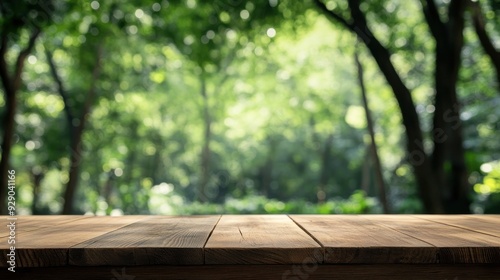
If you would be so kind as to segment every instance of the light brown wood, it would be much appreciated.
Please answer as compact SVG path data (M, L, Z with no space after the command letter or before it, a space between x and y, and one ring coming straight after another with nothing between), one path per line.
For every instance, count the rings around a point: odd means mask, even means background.
M480 215L431 215L433 216L425 215L415 215L415 217L444 224L482 233L495 236L500 237L500 216Z
M69 265L145 265L168 264L172 265L203 264L203 247L220 217L221 216L151 216L149 219L137 222L71 247L69 251Z
M310 234L325 247L325 263L437 263L437 248L425 242L388 228L377 222L354 215L291 215L290 217L307 232Z
M70 271L78 271L78 267L93 267L107 265L131 268L142 265L145 269L161 265L173 266L195 264L205 268L196 271L219 271L215 268L224 267L236 275L250 267L294 267L323 271L325 265L342 264L336 268L355 271L365 263L373 267L390 267L399 263L428 264L430 269L444 269L442 264L451 264L445 267L460 267L466 264L488 264L497 269L500 265L500 238L498 234L500 215L468 215L446 216L416 215L361 215L355 216L337 215L224 215L219 216L142 216L104 217L64 216L49 217L45 216L18 216L16 223L16 264L18 269L57 266L64 266ZM0 266L6 271L6 256L9 251L5 231L0 239ZM301 275L286 275L287 279L306 279ZM184 274L197 276L192 270ZM218 275L225 275L222 269ZM5 222L8 216L2 216Z
M58 224L56 220L52 222L47 222L44 227L37 230L23 231L22 228L16 229L16 248L68 248L74 245L116 229L137 221L151 218L148 216L122 216L118 217L104 216L96 216L89 219L76 219L72 221ZM6 248L6 238L0 239L0 248Z
M72 246L140 220L150 218L147 216L125 216L117 217L103 216L101 217L93 217L86 219L75 219L74 221L59 223L55 220L47 221L44 227L33 231L23 231L22 228L16 229L16 244L17 265L20 267L34 267L43 266L68 265L68 249ZM0 267L7 267L6 256L9 246L7 242L7 236L0 238ZM36 219L35 215L32 219Z
M92 216L70 215L43 215L29 216L23 215L21 216L14 216L17 230L24 232L31 231L39 230L43 228L50 227L70 222L81 219L86 219ZM7 225L9 221L7 220L8 216L1 216L2 222L1 224L3 229ZM5 231L0 231L0 237L4 237L9 235L9 233Z
M284 215L223 215L205 246L205 264L268 264L307 263L322 263L324 254L321 246L302 230L288 217Z
M419 239L435 246L439 249L438 259L440 263L500 263L500 238L498 237L458 227L432 221L432 216L418 218L413 216L405 215L366 215L362 217L375 223L379 223L387 227L414 238Z

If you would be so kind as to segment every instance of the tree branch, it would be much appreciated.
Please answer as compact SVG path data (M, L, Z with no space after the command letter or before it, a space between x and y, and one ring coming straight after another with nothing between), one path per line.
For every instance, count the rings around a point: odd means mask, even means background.
M20 88L21 82L21 76L24 65L24 63L26 58L31 52L35 44L35 42L41 31L38 27L35 27L35 29L31 35L27 45L26 48L21 51L18 56L16 62L15 66L15 70L13 78L13 87L14 91L16 91Z
M226 82L229 78L230 76L227 71L228 69L231 65L234 60L235 56L236 58L237 48L235 47L230 50L230 51L225 57L225 59L221 62L219 70L219 73L223 73L222 77L218 83L218 88L221 88Z
M92 73L89 91L86 97L86 98L83 109L81 113L80 122L81 130L83 130L87 116L90 110L92 103L94 100L96 94L97 82L98 79L100 75L102 67L101 68L101 63L103 50L102 45L98 45L96 55L96 60Z
M45 47L46 53L46 55L50 70L52 76L57 86L57 90L61 97L62 97L64 105L64 110L69 123L69 126L72 127L71 123L75 117L72 111L71 106L69 103L69 99L66 91L64 87L61 79L57 71L55 64L53 60L52 53L46 48Z
M500 87L500 51L497 50L493 44L491 38L487 32L485 26L485 20L478 2L474 2L470 1L472 9L472 17L475 30L482 47L487 55L488 55L497 72L497 82Z
M409 136L409 141L417 140L418 141L422 141L422 134L419 121L412 98L410 90L406 86L397 72L390 59L391 54L380 42L373 34L369 28L368 28L366 20L359 6L359 0L348 0L349 5L355 26L354 30L363 41L370 51L393 91L401 109L403 120L407 133L416 133L413 135Z
M442 37L445 33L445 25L440 18L438 10L434 0L423 0L419 1L421 2L423 8L423 12L427 23L433 36L437 41L441 40Z
M0 45L0 54L2 58L4 58L7 51L7 33L5 29L5 27L3 31L2 29L2 33Z
M452 46L454 46L453 51L453 56L454 60L460 63L461 59L461 53L463 45L463 32L465 24L465 18L464 16L467 4L467 0L454 0L449 4L448 19L448 26L450 33L451 38L450 38Z
M338 14L328 9L324 3L320 0L314 0L314 3L323 13L327 15L330 20L334 20L340 23L349 30L354 31L354 26L353 24L348 22L348 21Z
M364 13L361 11L360 6L360 0L347 0L350 9L351 17L353 18L354 22L357 27L363 27L367 26L367 22Z
M353 30L371 51L377 48L381 51L385 52L387 56L390 56L389 52L378 40L373 34L369 28L364 14L360 8L360 0L348 0L349 9L350 9L351 16L354 22L354 28ZM377 59L376 55L374 59Z
M7 63L5 59L6 54L7 50L7 34L4 29L1 36L0 49L0 77L4 86L5 92L6 95L10 95L12 92L11 82L10 79L7 67Z

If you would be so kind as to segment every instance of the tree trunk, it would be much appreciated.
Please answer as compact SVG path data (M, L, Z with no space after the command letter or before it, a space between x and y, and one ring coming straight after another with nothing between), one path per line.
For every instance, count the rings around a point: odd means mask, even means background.
M442 187L442 198L447 213L470 213L470 208L468 174L465 162L465 152L463 147L462 124L460 117L460 107L456 89L461 62L461 53L464 42L463 36L465 8L467 4L465 0L457 0L450 3L448 7L448 22L442 22L438 15L434 15L436 8L434 2L429 0L424 7L424 11L430 30L436 41L435 56L435 85L436 93L435 98L432 139L434 143L434 148L432 156L432 165L436 179ZM444 168L446 164L451 165L449 171Z
M423 137L419 120L410 91L404 84L394 67L390 59L390 53L377 39L368 27L364 16L360 9L358 0L349 0L349 5L355 24L352 28L355 33L362 39L372 55L391 88L399 105L407 139L407 150L410 164L412 165L417 183L419 195L423 202L426 212L433 213L443 213L444 211L439 192L440 185L434 180L429 158L425 152L423 145Z
M108 172L107 177L107 178L102 188L101 189L101 195L108 206L108 210L110 208L112 208L111 201L111 195L113 190L114 178L115 180L114 173L114 169L112 169ZM108 214L107 211L106 209L106 214Z
M101 68L102 46L98 44L96 52L96 61L92 71L89 90L88 91L79 117L76 117L74 111L69 102L69 98L62 81L58 73L50 51L46 47L46 54L52 77L56 83L58 91L63 100L66 117L68 125L68 130L70 141L70 163L68 179L64 195L64 202L62 214L72 214L74 210L74 198L78 184L79 178L79 173L82 155L82 137L90 110L96 94L96 84L100 74Z
M423 146L423 137L417 113L409 90L402 81L390 59L390 53L377 39L368 27L365 16L360 8L360 0L348 0L352 20L348 21L338 14L328 9L321 0L315 0L315 4L332 20L341 24L363 40L392 89L399 106L406 131L407 141L408 161L412 165L417 183L420 196L427 213L441 213L445 211L441 189L447 198L447 205L456 204L460 205L454 210L447 207L446 211L467 213L469 202L467 196L469 189L465 164L461 124L459 116L459 107L456 88L460 66L460 56L463 44L464 15L466 0L453 0L448 5L448 22L442 22L434 0L422 0L424 15L433 36L436 41L436 69L435 73L436 91L433 139L435 145L432 157L427 156ZM445 163L450 163L451 172L445 174Z
M11 92L9 93L6 89L6 98L5 103L6 109L4 118L3 123L4 131L2 145L2 157L0 163L0 183L2 187L0 189L0 213L3 215L7 214L7 207L5 207L6 203L7 195L7 178L8 170L10 169L9 164L10 155L13 139L14 130L16 105L15 93Z
M318 203L321 204L326 201L326 187L328 184L330 178L331 166L330 161L331 161L333 134L331 132L325 141L323 149L321 155L321 170L319 183L317 195Z
M265 163L259 169L260 180L261 194L266 197L269 197L271 188L271 185L273 177L272 175L273 171L273 158L272 153L273 152L269 153Z
M271 188L273 180L274 166L277 144L278 144L277 140L274 135L269 134L267 137L265 143L267 145L268 149L265 162L259 167L257 177L262 196L269 197L272 195L272 188Z
M364 83L364 70L362 65L359 59L358 51L358 47L356 45L355 56L355 62L357 67L358 79L362 95L363 106L365 110L365 113L367 122L367 126L371 141L371 153L374 165L375 171L375 179L377 183L379 194L380 201L382 205L383 211L387 215L390 211L388 204L386 193L386 186L383 177L382 169L379 157L376 143L375 138L374 127L371 115L368 104L365 84Z
M209 105L207 92L206 85L206 78L203 74L201 80L201 94L203 98L203 125L204 123L203 132L203 143L201 155L201 174L200 183L197 196L200 201L204 202L208 201L207 190L210 178L210 160L211 152L210 148L211 134L211 122Z
M371 195L370 190L370 181L371 161L373 157L372 156L371 145L368 145L366 149L365 159L363 163L362 172L361 185L361 189L369 196Z
M32 191L33 196L31 208L31 212L33 216L39 214L38 203L40 190L41 182L44 176L43 172L38 172L33 169L32 169L31 173L33 181L33 193Z
M70 157L69 178L66 186L66 190L64 194L64 202L62 214L73 214L74 206L74 198L79 179L79 173L81 160L81 156L82 148L81 150L83 127L81 121L78 126L74 128L71 137L72 140L70 146Z
M376 61L393 91L400 108L401 112L407 140L407 152L409 157L409 161L413 168L419 191L419 194L424 204L426 211L430 213L443 213L444 211L440 198L439 191L439 184L435 181L428 157L423 146L423 137L419 119L409 89L404 85L391 62L389 53L379 42L374 40L372 35L365 44L366 44Z
M8 32L5 27L2 31L0 46L0 78L4 88L6 112L3 121L4 132L1 145L2 149L2 157L0 161L0 214L7 214L6 200L7 198L7 183L9 166L10 154L13 143L13 138L15 127L16 99L17 92L20 88L22 80L21 76L24 66L25 60L33 48L37 38L41 31L37 28L33 31L29 39L28 44L25 49L21 50L16 60L15 68L12 77L9 73L6 57L8 45L7 38Z
M128 153L126 161L127 163L124 172L123 180L120 180L129 186L129 191L131 188L131 186L135 186L133 191L140 192L140 182L134 185L132 181L135 181L133 171L136 165L137 159L137 149L130 149ZM137 121L133 121L129 126L131 133L130 139L138 139L138 130L139 124ZM140 207L139 209L138 204L134 201L131 206L133 210L133 213L140 213ZM124 208L124 212L128 210L130 205L126 204ZM122 201L125 201L124 195L126 194L121 193ZM137 196L134 196L134 199L137 200Z
M159 136L154 136L152 140L156 148L156 150L151 161L152 165L151 169L150 170L150 176L154 184L161 182L162 178L158 175L160 173L161 169L160 169L162 161L161 158L161 150L164 146L163 139Z

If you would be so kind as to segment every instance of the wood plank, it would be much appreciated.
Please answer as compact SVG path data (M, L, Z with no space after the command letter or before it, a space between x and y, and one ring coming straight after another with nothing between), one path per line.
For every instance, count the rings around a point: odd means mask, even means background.
M0 270L0 279L39 280L67 279L76 280L107 280L111 279L122 280L157 279L193 279L216 280L231 280L235 279L244 280L257 279L262 280L269 279L298 280L305 279L312 280L316 279L359 280L399 280L461 280L465 279L484 280L498 279L500 272L500 266L490 265L479 265L463 264L459 265L441 264L377 264L372 265L360 264L352 265L339 264L335 265L317 265L313 266L291 265L209 265L187 266L139 266L129 267L117 266L113 267L107 266L80 267L76 266L33 268L23 268L16 270L15 274L4 269Z
M415 215L415 217L427 220L441 223L465 229L482 233L495 236L500 237L500 215L484 215L486 216L480 215L431 215L433 216L425 215Z
M305 263L322 263L324 253L322 247L300 228L288 217L284 215L223 215L205 246L205 264L274 264Z
M216 224L221 216L151 216L150 219L131 224L120 229L97 237L71 247L69 251L69 264L82 266L95 265L148 265L165 264L174 265L203 264L203 247Z
M325 263L428 263L437 263L437 248L427 243L398 232L374 222L355 215L290 215L291 218L325 247Z
M473 216L475 218L491 222L496 224L500 223L500 215L498 214L493 215L491 214L487 214L485 215L470 215Z
M31 267L75 265L80 266L115 265L155 265L232 264L295 264L310 268L326 263L333 264L433 263L481 264L492 264L499 268L500 260L500 215L458 215L454 216L406 215L360 215L356 216L328 215L231 215L222 217L218 223L219 216L125 216L121 217L49 216L19 216L16 225L16 259L18 268ZM6 267L8 248L6 235L0 238L0 267Z
M500 238L478 232L452 226L432 221L431 215L426 219L419 218L407 215L366 215L362 218L378 223L414 238L416 238L433 245L439 248L439 263L500 263Z
M40 215L32 216L23 215L19 216L14 216L17 230L25 232L30 231L39 230L42 228L52 227L59 224L62 224L76 220L89 218L91 216L71 215ZM0 216L0 218L2 221L2 228L5 228L9 222L8 218L12 218L11 216L7 216L3 215L5 216ZM9 232L2 231L0 233L0 237L4 237L9 235Z
M16 241L15 245L16 249L16 262L18 267L32 267L62 265L68 265L68 249L72 246L114 230L134 222L148 218L148 216L123 216L119 217L101 216L95 216L84 219L77 219L73 221L42 228L39 230L23 232L21 228L16 233ZM7 267L7 258L6 254L11 250L7 249L11 246L7 243L7 236L0 238L0 267Z

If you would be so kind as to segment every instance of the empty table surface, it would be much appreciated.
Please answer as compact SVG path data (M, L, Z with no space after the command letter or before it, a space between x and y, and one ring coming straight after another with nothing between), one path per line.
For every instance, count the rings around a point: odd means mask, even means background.
M158 269L162 266L188 273L191 267L222 268L230 275L252 268L261 268L270 272L278 267L293 268L295 264L300 268L313 268L318 275L328 267L336 267L339 273L347 268L364 267L373 268L392 267L396 270L406 266L417 267L471 267L471 271L481 268L498 272L500 261L500 215L206 215L200 216L123 216L119 217L87 216L17 216L15 222L15 256L16 268L20 271L33 271L44 268L48 271L67 270L85 267L126 267L132 270L147 267ZM5 272L9 266L7 254L11 251L9 240L11 233L6 225L10 223L7 216L2 216L5 230L0 231L0 265Z

